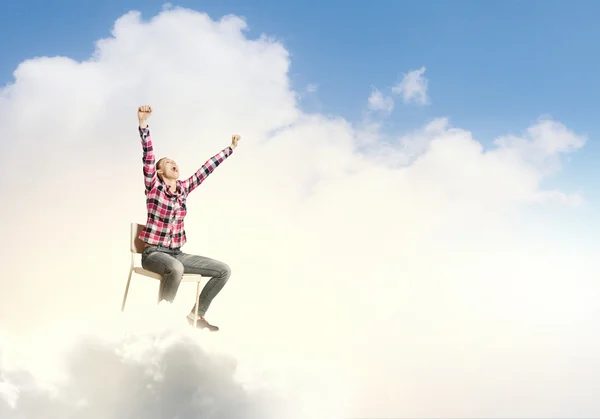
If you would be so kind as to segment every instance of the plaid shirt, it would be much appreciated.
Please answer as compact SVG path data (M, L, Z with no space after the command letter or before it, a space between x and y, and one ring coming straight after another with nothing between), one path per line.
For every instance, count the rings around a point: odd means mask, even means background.
M186 200L190 192L200 185L217 166L233 153L232 147L227 147L211 158L203 165L189 178L183 181L177 180L177 193L171 193L168 187L161 178L157 176L155 164L155 157L148 125L145 129L138 127L141 138L143 153L143 167L147 212L147 220L146 225L139 237L145 242L151 245L158 245L173 249L182 247L186 241L186 235L184 225L184 218L187 212L186 205Z

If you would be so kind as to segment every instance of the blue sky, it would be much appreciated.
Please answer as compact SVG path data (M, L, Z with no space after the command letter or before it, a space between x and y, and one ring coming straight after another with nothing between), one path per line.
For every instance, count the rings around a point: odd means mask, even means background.
M449 116L454 125L471 130L484 144L498 135L520 132L540 115L550 115L577 132L589 135L589 143L573 159L560 183L570 189L585 186L588 197L597 193L589 177L596 173L594 163L600 154L596 139L600 133L597 99L600 95L600 59L595 51L600 32L597 17L600 11L600 2L590 0L568 1L540 0L492 2L488 1L401 1L351 2L338 0L285 2L279 1L177 1L174 5L205 11L215 18L230 13L246 16L252 37L265 33L279 38L292 54L291 76L298 90L310 82L318 85L317 99L305 103L306 109L345 116L351 120L360 119L372 86L386 91L400 79L401 73L426 66L431 104L425 107L397 106L389 121L391 128L402 129L417 127L432 117ZM96 2L26 0L4 3L0 17L0 36L3 40L0 64L0 78L3 85L12 81L12 72L23 59L43 55L64 55L77 59L85 59L92 53L96 39L109 36L113 21L129 10L140 10L146 19L159 12L165 2L151 0L142 2L128 0Z

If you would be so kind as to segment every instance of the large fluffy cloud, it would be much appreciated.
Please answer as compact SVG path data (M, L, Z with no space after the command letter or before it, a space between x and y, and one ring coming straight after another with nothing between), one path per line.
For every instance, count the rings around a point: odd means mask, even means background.
M192 418L203 417L226 418L265 418L277 413L262 395L249 393L234 377L235 364L225 358L212 356L204 352L197 343L179 338L173 341L167 336L153 334L149 340L141 338L115 343L99 342L95 339L84 340L73 347L62 365L66 378L51 387L40 385L36 377L25 371L7 369L3 371L3 399L0 397L0 415L4 418L79 417L94 418Z
M600 342L592 331L599 287L593 281L599 267L591 256L596 249L555 224L565 219L531 217L532 211L544 212L544 204L581 203L580 195L544 187L548 177L561 169L561 156L583 147L586 138L552 119L537 119L521 134L506 135L486 149L466 128L454 127L446 117L424 122L422 129L394 136L338 118L304 113L288 78L289 56L282 44L266 36L248 40L242 19L229 15L217 21L191 10L173 9L147 20L132 12L116 20L112 37L98 41L93 57L82 63L63 57L35 58L18 65L14 83L3 88L0 98L0 174L3 202L0 226L5 235L0 316L4 355L22 363L33 362L45 332L72 320L110 329L120 305L128 269L128 222L145 220L141 157L135 108L148 102L155 109L150 123L157 153L176 159L186 176L228 143L232 132L243 135L239 148L189 199L187 252L204 254L227 262L232 268L232 278L207 315L221 327L218 345L258 366L263 361L302 359L309 364L330 367L331 379L348 384L337 411L350 416L520 416L597 415L600 408L588 390L598 384L598 366L592 357ZM156 282L134 277L127 309L133 331L153 323ZM74 395L70 386L58 387L70 401L87 394L106 418L138 393L124 391L95 397L91 380L101 380L99 370L91 369L92 378L72 373L71 380L82 380L90 385ZM8 414L45 417L46 399L17 396L14 381L4 389L16 408L3 407ZM183 285L173 308L183 317L191 306L195 290ZM198 412L194 401L164 388L159 397L174 397L183 412ZM292 393L301 401L324 371L321 367ZM179 358L208 362L192 344ZM192 369L178 370L174 386L198 376ZM225 393L238 392L237 384L226 380ZM230 380L227 372L202 378ZM102 359L114 365L122 362L113 354ZM167 366L170 357L160 356L156 362ZM122 365L116 374L131 374ZM132 377L140 387L147 379Z
M331 417L330 405L337 410L336 389L318 383L308 391L295 384L293 380L306 382L307 373L314 374L314 365L302 365L302 360L287 358L285 371L277 365L278 357L272 357L268 362L250 364L233 358L225 348L215 347L215 342L202 340L185 325L173 322L165 328L165 317L174 319L166 309L152 319L154 326L128 334L122 334L130 326L112 322L109 328L87 332L71 323L68 333L52 328L54 340L62 340L62 345L55 342L41 342L45 356L34 358L38 363L29 363L28 368L4 362L0 364L0 417L5 418L40 418L45 417L76 418L172 418L191 419L200 417L249 419Z

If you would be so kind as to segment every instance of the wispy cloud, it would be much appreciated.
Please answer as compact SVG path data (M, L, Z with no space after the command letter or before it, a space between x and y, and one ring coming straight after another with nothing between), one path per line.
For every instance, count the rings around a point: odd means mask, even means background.
M385 114L391 113L394 107L394 103L392 98L384 95L377 89L373 88L372 92L368 99L368 107L370 110L383 112Z
M405 103L415 103L421 105L429 104L428 91L428 80L424 75L426 68L422 67L405 74L404 73L402 80L391 89L394 94L401 95Z

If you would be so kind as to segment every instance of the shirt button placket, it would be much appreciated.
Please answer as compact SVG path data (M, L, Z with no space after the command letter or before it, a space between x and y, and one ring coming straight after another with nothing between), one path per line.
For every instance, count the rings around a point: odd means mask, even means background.
M168 208L170 211L167 219L168 229L169 234L168 235L168 239L169 247L171 247L173 239L172 236L172 212L173 204L173 200L171 197L171 203Z

